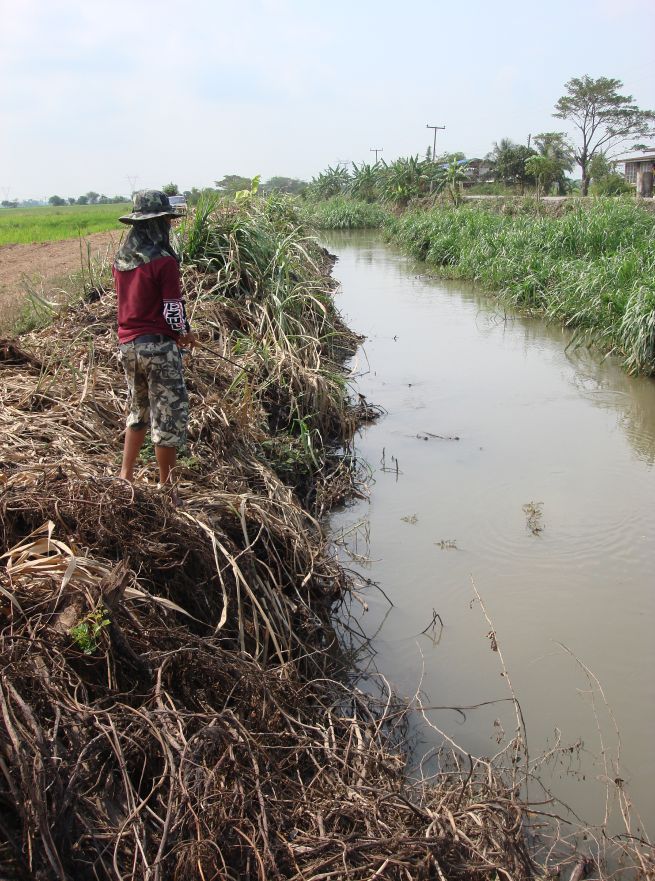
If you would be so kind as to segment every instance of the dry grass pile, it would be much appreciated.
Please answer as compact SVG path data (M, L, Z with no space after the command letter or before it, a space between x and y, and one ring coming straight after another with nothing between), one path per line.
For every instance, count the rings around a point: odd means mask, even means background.
M181 508L156 489L153 461L145 459L134 487L116 478L125 387L115 352L115 300L111 290L65 311L50 328L0 346L2 460L0 480L0 877L13 881L274 879L524 879L534 872L524 839L522 803L487 762L472 763L411 787L405 777L404 740L408 717L385 686L376 693L345 670L330 614L348 590L346 576L329 550L317 518L352 489L352 464L333 444L346 445L358 421L371 415L366 405L350 406L340 358L357 343L336 316L319 250L297 232L281 208L210 208L187 230L185 284L202 348L187 367L192 412L189 448L179 467ZM193 249L192 232L206 238Z

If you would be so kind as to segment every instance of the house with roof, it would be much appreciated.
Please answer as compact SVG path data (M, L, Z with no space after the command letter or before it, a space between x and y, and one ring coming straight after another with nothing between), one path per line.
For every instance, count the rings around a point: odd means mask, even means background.
M626 181L635 186L638 195L642 196L653 197L653 178L655 170L655 148L651 148L628 156L620 157L616 160L618 165L623 165L623 173Z
M491 171L491 166L485 159L475 158L457 160L457 165L463 168L466 174L466 178L462 182L463 187L471 186L481 181L486 179ZM449 163L442 163L439 167L444 170L449 168Z

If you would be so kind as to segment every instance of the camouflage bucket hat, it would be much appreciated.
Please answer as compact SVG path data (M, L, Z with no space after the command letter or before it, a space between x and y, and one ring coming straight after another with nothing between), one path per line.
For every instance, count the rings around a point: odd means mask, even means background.
M160 217L179 217L180 215L170 203L168 196L163 192L155 190L142 190L133 194L133 213L119 217L121 222L128 224L133 224L140 221L144 221Z

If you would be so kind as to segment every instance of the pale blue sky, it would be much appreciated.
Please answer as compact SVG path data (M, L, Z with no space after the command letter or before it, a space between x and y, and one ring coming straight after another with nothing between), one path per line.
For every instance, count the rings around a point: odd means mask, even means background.
M447 126L438 136L438 148L482 156L503 136L524 142L530 133L564 128L550 115L567 79L581 75L617 77L643 108L655 109L655 0L548 0L531 4L517 0L471 0L467 3L437 0L349 0L231 0L0 0L0 197L21 198L77 195L91 189L111 194L128 192L127 174L137 176L137 187L159 187L171 179L183 188L208 185L227 173L310 177L337 160L370 160L370 147L384 147L384 159L425 151L432 138L425 123Z

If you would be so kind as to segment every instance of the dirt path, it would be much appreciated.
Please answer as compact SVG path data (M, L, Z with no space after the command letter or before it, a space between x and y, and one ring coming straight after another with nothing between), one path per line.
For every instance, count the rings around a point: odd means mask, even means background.
M50 296L63 286L67 277L81 270L82 260L79 238L60 241L0 246L0 327L5 331L19 313L29 285L35 286L39 293ZM88 245L92 259L111 258L118 246L121 234L120 229L108 232L96 233L83 237L82 248L86 267Z

